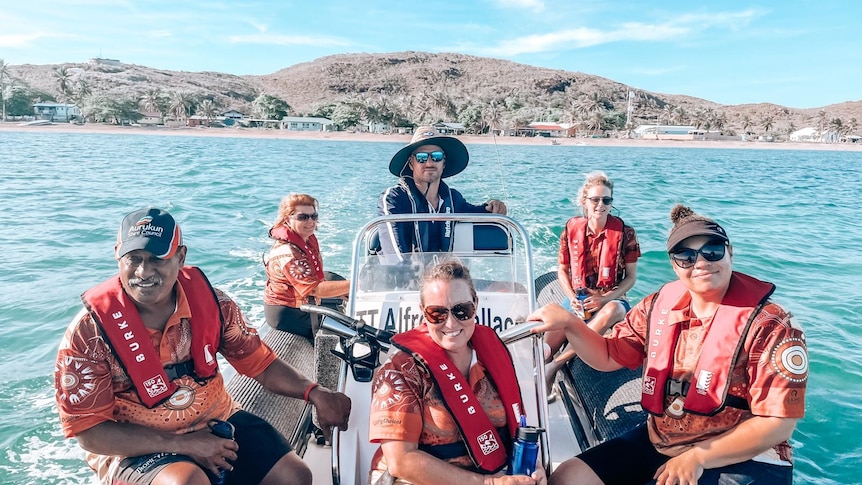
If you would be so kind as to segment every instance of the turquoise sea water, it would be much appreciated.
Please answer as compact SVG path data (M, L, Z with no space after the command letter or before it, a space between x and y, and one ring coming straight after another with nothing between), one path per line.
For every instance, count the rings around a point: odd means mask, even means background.
M400 144L199 137L0 132L0 390L0 484L78 484L93 480L76 443L62 438L53 397L53 360L63 331L80 306L79 293L115 273L112 249L120 218L131 210L150 205L169 209L183 226L191 264L200 265L214 283L234 296L253 321L262 322L262 293L265 277L259 256L270 246L266 234L281 197L292 191L307 192L321 200L319 235L327 269L348 275L349 251L356 229L375 214L378 194L395 180L385 168ZM576 146L470 145L471 166L449 181L473 202L499 197L508 203L511 215L530 231L539 272L555 267L559 232L577 207L572 203L585 171L604 169L617 184L614 196L619 215L637 230L643 254L632 296L638 300L674 276L663 250L669 224L668 213L674 202L683 202L724 224L734 245L734 268L777 283L776 299L797 315L807 332L811 367L806 412L793 437L797 460L795 484L860 484L862 417L862 233L859 204L862 191L862 152L635 148Z

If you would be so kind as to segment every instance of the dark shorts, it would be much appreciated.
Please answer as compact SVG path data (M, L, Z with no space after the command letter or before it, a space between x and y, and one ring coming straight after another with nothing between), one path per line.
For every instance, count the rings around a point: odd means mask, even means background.
M235 439L239 445L238 458L234 464L234 469L227 474L226 485L238 485L259 483L278 461L292 449L281 434L266 421L248 412L238 411L227 420L235 426ZM172 463L184 461L194 462L187 455L167 453L157 453L148 455L127 458L122 461L114 483L137 485L149 485L166 466Z
M314 334L311 314L295 308L287 306L264 304L264 314L266 322L273 328L301 336L313 342Z
M650 441L646 426L642 425L623 435L589 449L578 455L599 477L606 484L654 484L653 476L658 468L671 458L657 451ZM720 468L705 470L697 485L792 484L792 467L767 464L749 460Z

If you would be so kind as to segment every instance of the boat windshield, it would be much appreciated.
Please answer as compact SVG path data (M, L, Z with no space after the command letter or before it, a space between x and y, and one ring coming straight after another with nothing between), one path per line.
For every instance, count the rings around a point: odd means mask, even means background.
M387 219L372 221L357 239L359 248L353 270L359 272L352 278L355 285L351 290L351 314L369 325L395 332L403 332L421 323L419 307L419 285L425 268L448 259L456 258L469 268L478 297L477 323L489 326L500 332L525 319L532 309L531 301L535 301L526 235L517 223L504 216L478 215L470 216L458 215L453 232L453 250L448 252L430 252L395 255L382 253L376 235Z

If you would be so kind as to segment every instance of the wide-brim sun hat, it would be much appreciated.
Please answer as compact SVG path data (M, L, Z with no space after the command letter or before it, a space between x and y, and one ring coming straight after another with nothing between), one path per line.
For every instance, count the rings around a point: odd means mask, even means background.
M444 169L440 178L453 176L463 171L468 164L469 156L466 146L456 138L440 134L438 130L432 126L421 126L416 129L410 143L398 151L390 161L389 170L392 174L398 177L405 175L404 171L410 157L416 148L425 145L435 145L440 147L445 153Z

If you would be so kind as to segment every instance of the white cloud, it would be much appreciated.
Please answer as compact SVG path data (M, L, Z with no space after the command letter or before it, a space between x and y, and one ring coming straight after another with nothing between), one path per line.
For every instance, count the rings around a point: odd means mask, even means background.
M537 12L541 12L544 11L545 5L543 1L539 0L496 0L496 3L502 7L507 8L520 8L533 10Z
M66 37L62 35L43 33L29 33L25 34L4 34L0 35L0 47L13 48L30 47L40 39Z
M504 41L495 46L483 50L492 55L499 55L512 56L521 54L563 50L569 50L573 48L582 48L614 42L627 41L648 41L664 40L682 37L689 32L688 28L663 25L652 25L637 23L629 23L616 30L606 31L588 28L581 28L565 30L544 34L531 35Z
M475 48L474 52L487 55L506 56L554 51L561 51L588 47L610 43L634 41L667 41L688 38L713 27L735 30L745 27L756 17L764 13L753 9L738 12L707 14L686 14L669 18L660 23L625 22L612 29L600 29L584 27L560 30L542 34L534 34L501 41L496 46Z

